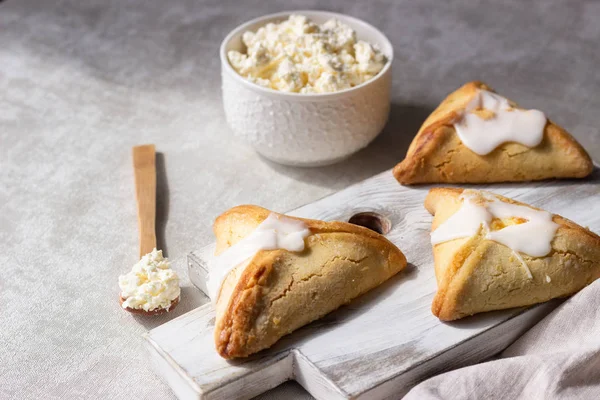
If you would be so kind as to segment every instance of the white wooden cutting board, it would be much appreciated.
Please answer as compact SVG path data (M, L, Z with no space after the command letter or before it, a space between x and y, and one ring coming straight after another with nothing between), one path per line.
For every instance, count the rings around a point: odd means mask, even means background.
M155 368L181 399L222 399L251 398L291 379L296 380L317 399L372 399L399 398L416 383L436 373L485 360L501 351L558 304L554 301L526 309L515 309L479 315L451 323L443 323L431 314L430 307L436 288L429 233L432 218L422 205L430 186L404 187L396 182L389 170L351 187L293 211L290 215L317 219L346 221L357 212L372 211L389 218L393 226L387 237L405 253L410 266L384 284L336 311L280 340L274 347L247 359L232 362L221 359L214 350L213 333L215 314L210 303L150 331L145 337ZM597 168L592 177L582 181L552 181L533 183L477 186L564 216L596 232L600 232L600 174ZM199 288L204 286L206 260L210 258L211 246L188 256L190 277Z

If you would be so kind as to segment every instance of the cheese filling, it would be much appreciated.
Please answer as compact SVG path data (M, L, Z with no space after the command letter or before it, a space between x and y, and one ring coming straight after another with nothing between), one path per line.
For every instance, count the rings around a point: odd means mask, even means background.
M180 296L179 279L177 275L171 268L168 259L163 257L162 250L153 249L153 251L145 255L135 264L130 272L119 277L119 284L121 291L121 296L124 300L122 304L122 308L140 309L147 311L151 311L160 308L168 310L171 306L173 301Z
M356 31L334 18L320 25L309 20L305 15L291 15L289 19L277 24L270 23L254 32L244 32L242 40L247 49L246 54L235 51L228 51L228 58L231 65L241 76L258 85L279 91L303 93L328 93L346 89L362 84L377 75L387 63L387 59L377 47L356 38Z

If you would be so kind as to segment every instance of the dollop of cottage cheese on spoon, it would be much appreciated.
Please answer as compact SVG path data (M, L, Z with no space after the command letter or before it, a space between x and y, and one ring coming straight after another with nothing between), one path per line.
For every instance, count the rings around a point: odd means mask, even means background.
M233 68L242 76L252 82L271 89L287 92L308 93L326 93L339 91L359 85L371 79L381 71L388 60L377 47L361 40L357 40L355 31L338 20L332 19L320 25L309 20L305 15L291 15L288 19L278 24L270 23L254 32L244 32L242 40L248 51L244 54L236 51L228 51L228 58Z
M145 311L151 311L160 308L168 310L172 304L180 295L179 279L176 273L171 268L168 259L163 257L162 250L153 249L153 251L145 255L135 264L130 272L119 277L119 287L121 288L122 308L141 309Z

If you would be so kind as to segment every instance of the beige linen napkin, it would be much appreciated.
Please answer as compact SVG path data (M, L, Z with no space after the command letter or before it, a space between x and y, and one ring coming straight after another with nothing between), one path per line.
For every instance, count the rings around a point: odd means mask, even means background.
M404 398L405 400L442 399L591 399L600 399L600 279L565 302L505 350L498 359L445 373L429 379L414 387Z

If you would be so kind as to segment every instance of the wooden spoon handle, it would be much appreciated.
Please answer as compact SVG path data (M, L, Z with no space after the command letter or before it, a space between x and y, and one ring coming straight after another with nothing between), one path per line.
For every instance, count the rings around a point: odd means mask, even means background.
M155 220L156 212L156 177L155 154L155 146L152 144L133 147L133 158L138 216L139 239L140 249L140 258L144 255L152 251L156 246Z

